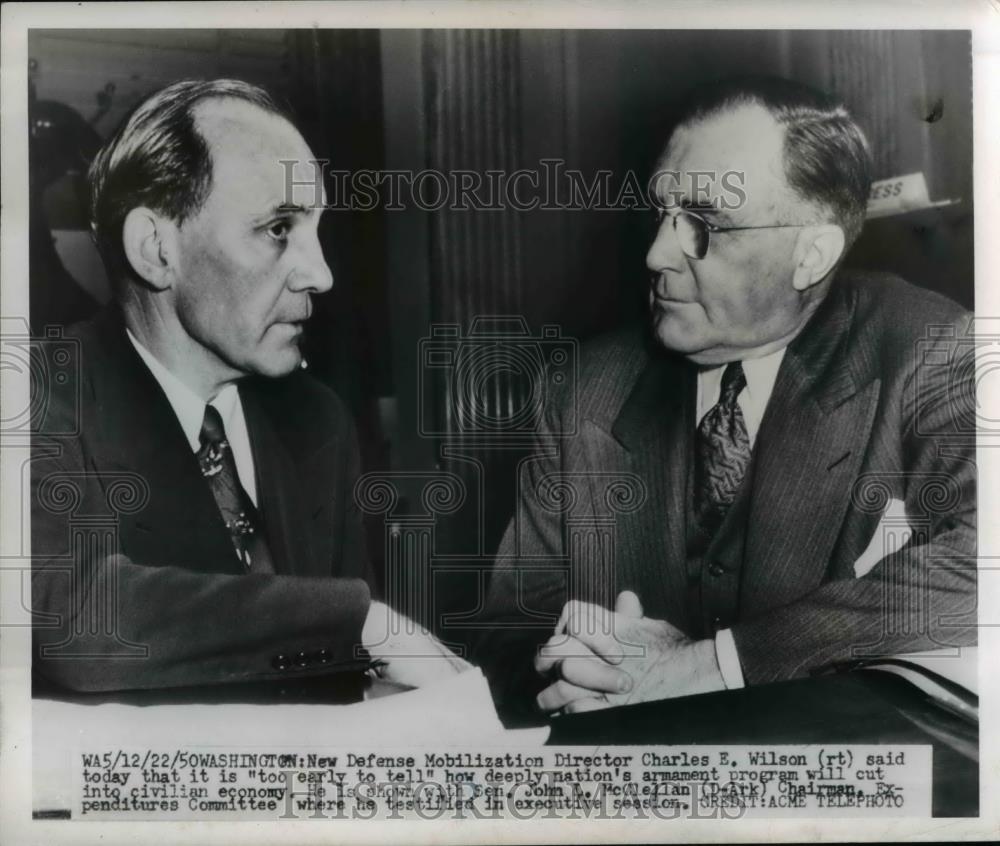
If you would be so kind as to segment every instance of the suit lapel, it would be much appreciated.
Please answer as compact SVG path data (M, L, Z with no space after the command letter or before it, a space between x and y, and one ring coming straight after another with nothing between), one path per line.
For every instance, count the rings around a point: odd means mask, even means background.
M254 460L260 509L277 574L308 575L313 558L309 544L308 521L312 514L303 501L302 491L313 489L301 475L305 468L297 468L279 433L280 415L267 413L269 407L258 382L249 382L241 385L240 392L248 427Z
M95 435L93 459L98 473L109 473L109 484L118 470L138 475L149 489L149 503L136 513L120 515L119 526L124 552L144 564L174 564L214 572L243 572L211 491L201 475L196 458L168 399L125 335L124 325L118 313L111 309L98 319L96 342L82 349L94 396L97 419L84 422Z
M653 355L612 427L612 434L626 451L625 468L645 480L648 498L643 507L617 518L625 559L635 564L637 583L633 587L640 593L648 613L665 615L678 625L684 626L688 615L685 568L677 565L685 560L687 475L694 405L694 370L680 359L664 355Z
M756 441L753 466L752 489L740 607L757 612L784 604L822 580L847 507L873 421L881 384L863 368L864 350L852 349L849 343L854 304L844 290L836 286L802 334L790 345L783 361Z

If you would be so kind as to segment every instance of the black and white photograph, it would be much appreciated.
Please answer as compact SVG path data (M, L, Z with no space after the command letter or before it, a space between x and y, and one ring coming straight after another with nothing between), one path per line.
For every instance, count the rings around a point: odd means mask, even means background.
M352 842L755 842L993 838L996 728L978 707L992 683L993 440L996 430L994 271L996 96L984 82L1000 65L1000 36L976 14L862 14L770 15L755 24L752 2L672 18L668 8L572 5L454 4L324 4L185 7L79 3L55 15L32 3L4 7L2 405L2 759L7 842Z

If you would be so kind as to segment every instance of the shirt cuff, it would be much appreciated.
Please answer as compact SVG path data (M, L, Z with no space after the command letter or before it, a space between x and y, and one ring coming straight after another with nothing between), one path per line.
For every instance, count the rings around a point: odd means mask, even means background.
M735 643L731 629L722 629L716 633L715 640L716 655L722 677L727 689L739 689L745 687L745 683Z

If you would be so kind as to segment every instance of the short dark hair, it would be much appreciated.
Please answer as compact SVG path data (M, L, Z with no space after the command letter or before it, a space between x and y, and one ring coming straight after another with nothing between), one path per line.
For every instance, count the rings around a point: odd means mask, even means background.
M145 206L161 213L180 223L200 209L210 193L212 181L212 162L208 143L195 127L194 106L208 98L230 98L248 102L268 112L289 119L288 115L263 88L240 80L181 80L155 92L132 110L94 159L88 173L90 192L90 223L93 238L101 254L112 284L133 273L124 252L122 230L125 218L133 208Z
M788 184L797 195L828 210L845 232L847 244L853 243L863 226L871 183L872 163L870 149L863 131L845 106L835 98L801 83L777 77L751 76L724 79L708 83L693 90L681 110L678 126L690 124L742 105L757 105L765 109L784 129L784 172Z

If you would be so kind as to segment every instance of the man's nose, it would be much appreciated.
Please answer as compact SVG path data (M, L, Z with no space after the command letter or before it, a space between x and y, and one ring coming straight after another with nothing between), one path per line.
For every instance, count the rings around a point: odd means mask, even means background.
M324 257L318 237L313 236L304 240L300 247L300 253L297 259L295 267L289 278L289 286L296 291L309 291L315 293L323 293L330 290L333 285L333 275Z
M672 218L666 216L659 226L655 237L647 252L646 261L647 267L651 272L658 273L668 270L681 271L686 260L674 227Z

